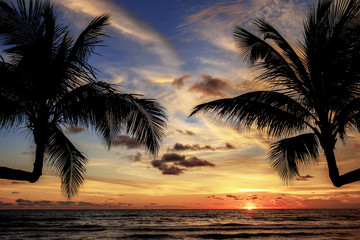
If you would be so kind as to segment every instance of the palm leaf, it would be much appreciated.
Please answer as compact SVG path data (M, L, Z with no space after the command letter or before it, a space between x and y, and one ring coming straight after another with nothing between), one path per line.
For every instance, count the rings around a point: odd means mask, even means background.
M360 16L360 5L359 1L347 0L342 1L319 1L317 8L313 7L309 12L309 15L304 25L305 30L303 48L305 53L306 59L305 59L307 67L311 72L312 83L314 91L315 101L322 102L319 104L335 111L341 109L344 104L356 94L360 94L360 87L358 83L359 69L360 68L359 55L360 44L358 36L360 28L359 20Z
M87 158L77 149L57 126L56 126L51 129L51 134L48 142L45 149L45 159L47 163L50 167L54 168L56 172L60 173L61 179L61 188L63 193L67 198L71 198L75 196L83 183L84 182L85 166L87 162Z
M53 6L47 1L36 1L32 0L28 1L24 0L18 0L16 5L11 2L0 0L0 31L1 39L4 45L14 45L16 46L25 45L37 39L38 35L41 31L40 30L42 27L44 12L53 12Z
M258 31L264 35L264 40L268 39L272 39L276 44L283 52L286 57L287 61L294 71L298 77L293 80L297 80L298 85L305 85L309 89L309 77L308 73L305 68L302 61L296 53L295 51L290 45L273 26L268 23L263 19L256 19L254 22L256 26Z
M355 130L360 131L360 98L356 98L351 100L338 111L337 111L335 116L334 117L334 123L336 127L336 134L339 134L340 138L344 140L345 137L348 130Z
M157 100L151 99L137 98L133 99L134 108L128 116L126 132L131 135L135 137L139 142L144 144L149 151L153 154L156 155L160 147L166 126L166 116L163 108Z
M299 164L305 165L314 162L318 162L319 150L319 143L318 139L315 134L309 133L289 138L283 139L277 142L272 144L269 150L269 160L271 165L285 183L289 183L293 178L299 176L299 169L298 171Z
M109 14L103 14L93 19L87 27L79 36L75 42L73 46L69 55L68 61L76 65L79 65L80 68L87 70L87 73L83 76L90 80L95 77L95 69L90 66L87 62L90 55L94 52L94 48L99 45L102 41L102 37L106 35L104 31L104 26L108 25L109 19Z
M234 36L237 42L239 51L245 60L249 62L254 69L263 71L262 73L256 77L256 79L267 82L274 86L279 86L286 87L287 91L304 94L309 91L299 78L296 69L277 51L268 43L241 27L235 27Z
M269 135L277 137L300 131L311 125L310 124L312 117L311 113L302 106L302 105L291 98L281 93L272 91L259 91L244 94L234 98L222 99L198 105L194 108L190 115L190 117L200 112L208 112L218 118L225 119L229 124L238 128L241 127L249 128L253 125L256 125L259 130L267 129Z
M156 154L163 136L166 125L165 121L166 117L162 106L155 100L139 98L139 95L125 94L119 91L111 85L104 82L93 82L77 88L64 97L58 104L58 108L61 109L59 113L68 124L75 125L79 125L88 128L93 128L99 135L103 143L110 148L111 144L118 135L124 133L130 134L137 139L140 143L144 144L151 153Z

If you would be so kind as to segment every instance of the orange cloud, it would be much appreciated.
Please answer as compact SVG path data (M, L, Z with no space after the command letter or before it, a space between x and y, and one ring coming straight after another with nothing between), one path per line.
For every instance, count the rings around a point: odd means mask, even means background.
M185 80L189 78L192 75L187 74L185 75L184 75L180 77L173 80L172 85L177 88L178 88L178 89L183 87L185 83Z
M202 74L204 75L201 75L202 80L203 81L194 83L189 89L190 91L199 92L203 93L203 96L216 96L223 97L227 95L223 92L231 87L231 82L228 80L221 79L219 78L215 78L209 75L205 74Z

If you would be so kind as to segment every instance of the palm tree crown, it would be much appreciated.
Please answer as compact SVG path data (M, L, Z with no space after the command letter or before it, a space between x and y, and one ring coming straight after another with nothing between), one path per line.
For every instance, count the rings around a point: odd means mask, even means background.
M10 2L0 0L0 39L3 45L7 47L5 51L6 55L0 63L0 129L7 130L24 126L32 133L36 148L34 168L32 172L0 167L0 178L36 182L41 175L44 162L51 166L60 174L63 193L69 198L73 197L78 191L84 180L85 166L87 159L71 142L63 132L63 128L67 126L79 126L94 130L100 137L103 143L110 148L115 137L122 133L129 134L145 146L150 153L157 154L166 126L166 118L163 108L156 100L143 98L139 95L121 93L114 85L96 80L95 70L88 62L90 55L94 52L94 48L100 45L105 34L104 26L108 25L109 16L105 14L94 18L78 37L71 36L67 26L57 24L54 8L48 1L18 0L16 5Z
M284 139L279 140L271 145L269 151L269 160L275 170L286 183L299 175L298 165L318 161L320 147L323 148L328 165L330 178L336 187L360 180L360 168L343 175L339 175L334 153L335 145L338 139L344 140L350 131L360 131L360 0L319 0L317 6L310 7L304 26L304 39L296 50L281 36L277 30L263 19L256 19L254 23L258 35L253 34L241 27L235 27L234 35L240 51L245 60L258 72L257 80L262 81L270 86L272 90L251 92L232 98L217 100L195 106L190 117L200 112L207 112L225 120L232 125L238 127L248 127L255 126L260 130L264 130L271 136Z

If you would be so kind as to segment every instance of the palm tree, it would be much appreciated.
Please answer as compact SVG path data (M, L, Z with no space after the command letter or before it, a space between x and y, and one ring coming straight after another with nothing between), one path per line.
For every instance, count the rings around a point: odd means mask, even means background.
M261 19L256 19L254 23L258 36L239 26L235 27L234 36L243 57L254 69L260 71L256 80L265 82L270 87L270 91L258 91L246 93L233 98L221 99L198 105L194 108L190 117L200 112L206 112L226 121L232 126L249 128L254 127L265 132L271 136L279 139L269 147L269 157L270 163L275 170L286 183L295 177L299 175L299 165L318 161L320 148L324 151L331 181L337 187L360 180L360 168L340 176L334 153L336 143L338 139L345 141L349 131L360 131L360 0L319 0L317 6L310 7L304 26L303 40L297 49L292 48L273 26Z
M43 165L47 164L61 175L62 191L68 199L74 196L84 181L85 166L88 159L72 144L62 130L67 126L80 126L94 131L99 135L103 143L109 148L116 137L121 133L129 134L145 146L149 153L156 155L166 127L166 116L162 107L156 100L144 98L140 95L128 94L121 92L113 85L97 80L95 76L96 71L88 62L89 57L94 52L94 48L100 45L105 34L104 28L108 23L109 16L105 14L94 18L77 38L71 36L67 26L57 24L54 8L48 1L18 0L16 5L8 1L0 0L0 35L3 45L7 47L5 51L6 55L0 63L0 129L6 130L24 128L32 134L36 147L34 167L32 172L0 167L0 178L32 182L36 182L42 174Z

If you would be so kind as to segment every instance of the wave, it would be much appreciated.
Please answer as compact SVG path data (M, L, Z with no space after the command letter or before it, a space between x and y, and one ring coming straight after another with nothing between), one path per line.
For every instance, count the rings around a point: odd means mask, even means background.
M257 225L246 224L230 223L224 224L200 225L193 225L171 226L172 225L164 226L158 226L156 225L152 226L136 227L138 226L132 227L125 227L124 230L137 231L201 231L208 230L215 231L220 230L218 231L233 230L320 230L325 229L323 230L330 229L360 229L360 224L348 225L340 225L335 223L327 225L310 225L288 224L279 224Z
M49 222L54 221L70 221L79 220L79 218L69 217L22 217L12 216L10 217L0 217L0 223L4 222L15 221L19 221L23 222L28 221L26 222L33 221L38 222L45 221Z
M39 225L33 225L29 224L26 226L22 226L0 227L0 232L26 232L31 231L29 232L41 231L43 232L48 231L52 232L53 231L57 231L61 232L66 231L103 231L108 229L103 226L99 225L84 224L84 225L63 226L59 226L59 225L55 226Z
M176 239L176 237L171 235L165 234L132 234L122 237L118 238L120 239L124 238L127 239L165 239L163 238L170 239Z
M291 238L295 237L306 236L323 235L323 233L315 233L301 232L297 232L295 233L248 233L228 234L217 234L219 233L213 234L206 234L194 235L193 237L197 238L206 239L224 239L245 238L250 238L267 237L265 238L274 237L284 237Z

